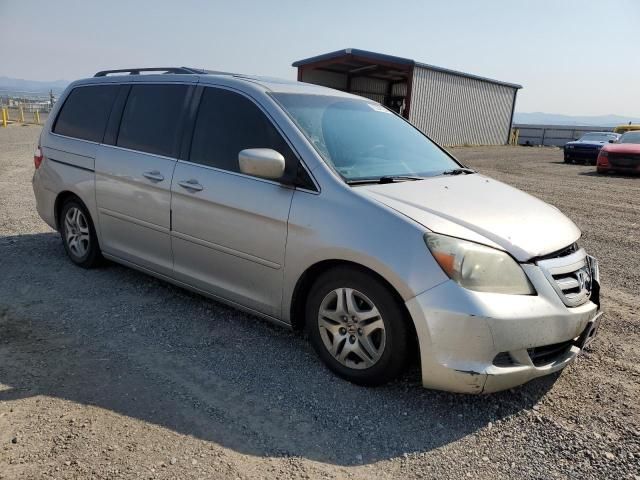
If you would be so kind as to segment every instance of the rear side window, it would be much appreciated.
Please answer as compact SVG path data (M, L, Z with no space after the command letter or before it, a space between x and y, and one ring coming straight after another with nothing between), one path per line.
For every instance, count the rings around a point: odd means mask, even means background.
M62 135L97 142L102 142L103 137L113 102L117 94L119 86L115 85L78 86L71 91L64 103L54 125L53 132Z
M123 114L117 141L117 145L122 147L170 157L176 157L178 148L188 86L184 85L173 85L159 84L157 85L135 85L131 88Z
M208 87L204 90L199 108L193 135L190 157L189 161L239 173L238 155L241 150L251 148L270 148L279 152L285 157L286 163L285 176L293 176L297 167L297 159L283 138L263 112L251 101L243 96L227 90Z

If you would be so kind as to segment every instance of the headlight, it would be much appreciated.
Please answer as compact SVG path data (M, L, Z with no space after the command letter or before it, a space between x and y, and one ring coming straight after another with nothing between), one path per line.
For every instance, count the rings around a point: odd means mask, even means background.
M572 145L566 145L566 148L568 149L572 149L575 147Z
M449 277L463 287L475 291L527 295L536 294L535 290L520 266L514 259L505 252L476 243L434 233L427 233L424 238L429 249L440 266Z

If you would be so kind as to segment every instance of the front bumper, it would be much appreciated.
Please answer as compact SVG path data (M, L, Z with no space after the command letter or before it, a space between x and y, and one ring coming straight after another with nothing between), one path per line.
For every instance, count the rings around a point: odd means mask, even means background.
M600 173L611 171L627 173L640 173L640 158L629 161L625 159L619 159L614 157L606 158L606 161L600 161L597 165L597 169Z
M564 149L564 157L566 160L579 161L595 161L599 155L600 149L572 149Z
M594 287L591 300L576 307L567 307L539 266L526 263L523 268L537 291L537 295L511 295L477 292L464 289L451 280L424 292L405 303L415 323L420 347L422 382L425 387L465 393L486 393L507 389L562 369L575 360L576 356L597 331L600 320L597 271L594 272Z

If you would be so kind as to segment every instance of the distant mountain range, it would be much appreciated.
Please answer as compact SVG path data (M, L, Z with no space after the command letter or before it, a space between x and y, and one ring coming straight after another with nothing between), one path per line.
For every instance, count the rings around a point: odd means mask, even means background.
M46 81L38 81L10 78L11 77L0 76L0 95L8 95L6 94L30 96L31 95L43 95L47 94L52 90L54 94L60 94L70 82L66 80Z
M629 117L611 114L609 115L585 116L579 116L556 114L537 112L528 113L516 112L514 115L514 123L521 124L535 124L558 125L602 126L603 127L610 127L623 124L631 123L640 123L640 116Z

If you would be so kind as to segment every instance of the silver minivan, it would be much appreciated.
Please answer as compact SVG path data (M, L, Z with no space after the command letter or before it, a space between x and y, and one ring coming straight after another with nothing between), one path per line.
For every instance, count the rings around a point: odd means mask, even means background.
M382 384L401 374L413 352L418 352L424 387L471 393L498 391L565 368L594 336L600 321L598 263L577 244L581 231L555 207L467 168L405 120L374 101L327 88L296 82L182 68L152 69L106 71L69 85L47 120L35 156L34 190L40 217L60 233L70 260L87 269L107 258L295 329L304 330L321 359L338 375L360 385Z

